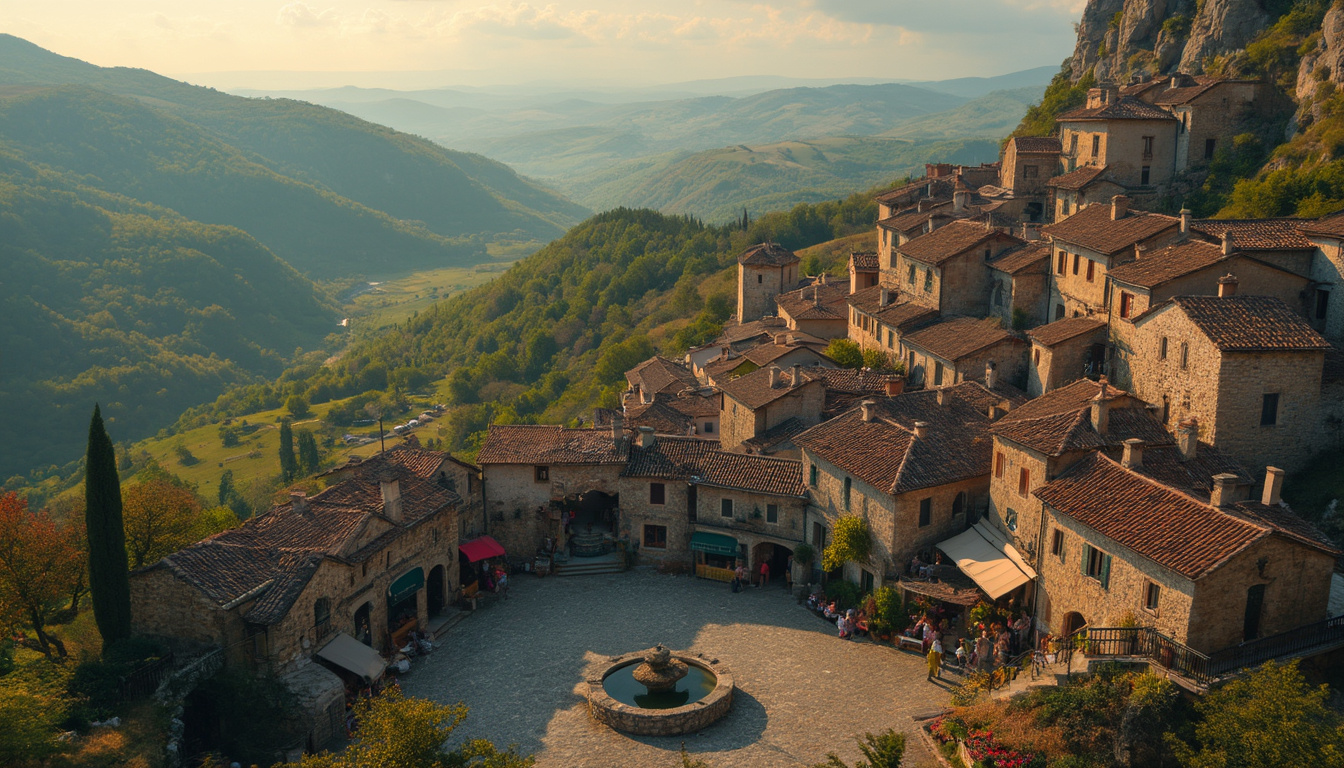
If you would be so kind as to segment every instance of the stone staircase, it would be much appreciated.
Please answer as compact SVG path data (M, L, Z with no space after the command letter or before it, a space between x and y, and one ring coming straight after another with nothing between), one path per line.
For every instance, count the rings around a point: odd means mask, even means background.
M565 561L555 561L553 568L553 574L559 576L573 576L618 573L623 571L623 566L619 555L614 553L593 557L573 557Z

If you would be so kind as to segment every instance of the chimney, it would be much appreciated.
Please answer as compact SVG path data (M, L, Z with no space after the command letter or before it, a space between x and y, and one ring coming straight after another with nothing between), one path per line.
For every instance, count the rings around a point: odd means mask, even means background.
M294 490L289 492L292 511L301 514L306 514L308 510L307 492Z
M988 410L988 418L992 421L996 421L1000 419L1009 412L1004 403L1001 403L990 406Z
M639 448L646 450L652 448L656 441L654 428L650 426L639 426L637 439Z
M643 404L648 404L653 402L653 398L651 394L646 391L641 384L639 389L640 395L640 402Z
M881 287L879 295L879 303L881 307L887 307L890 303L890 296L889 289L885 287Z
M933 199L935 191L935 186L934 182L930 180L926 186L926 196Z
M1274 467L1267 467L1261 503L1267 506L1277 506L1281 504L1281 491L1285 473L1282 469Z
M1109 403L1111 398L1108 393L1108 386L1106 377L1102 376L1099 382L1100 386L1098 393L1092 400L1091 407L1091 423L1094 430L1099 434L1107 434L1109 426Z
M791 383L794 388L803 384L801 370L802 366L798 362L792 365Z
M924 229L926 234L933 232L935 228L933 218L931 217L925 221Z
M1238 479L1237 475L1229 473L1224 473L1213 476L1213 488L1211 493L1210 504L1215 507L1221 507L1230 506L1235 500L1235 487Z
M959 190L954 192L953 197L953 211L954 215L959 215L965 213L969 197L969 193L964 191Z
M944 406L948 403L947 388L945 387L940 387L936 389L936 401L939 406Z
M1228 256L1232 254L1235 248L1235 235L1230 229L1223 232L1221 239L1222 250L1223 256Z
M903 393L905 382L904 377L898 376L889 376L885 382L885 392L888 397L895 397Z
M394 522L402 522L402 501L398 479L395 475L388 473L380 476L380 486L383 503L383 514Z
M1124 440L1124 446L1121 464L1128 469L1137 469L1143 467L1143 452L1144 444L1142 440L1135 438Z
M1195 418L1180 421L1176 429L1177 443L1182 462L1187 462L1196 458L1198 442L1197 437L1199 427Z
M1111 201L1112 206L1111 219L1117 221L1123 219L1127 216L1131 200L1127 196L1121 195L1115 195Z
M929 424L923 421L916 421L914 424L914 434L917 439L927 437Z
M613 447L617 452L622 448L624 437L623 415L619 412L613 414L612 423L612 435Z
M873 412L876 405L876 402L872 400L864 400L860 405L863 422L872 422L874 414Z
M1218 294L1219 298L1226 298L1236 295L1239 280L1233 275L1229 273L1218 280Z
M780 384L780 370L776 365L771 365L769 369L769 387L772 389L777 388Z
M1188 235L1190 231L1190 227L1192 219L1192 212L1188 209L1183 208L1180 212L1180 223L1179 232L1183 235Z
M993 360L986 363L985 372L985 380L984 384L987 389L993 389L996 385L996 364Z
M1181 87L1181 78L1179 74L1173 74L1170 80L1169 85L1169 89L1176 89Z
M1087 109L1094 109L1114 103L1118 98L1118 88L1111 84L1103 84L1099 86L1089 89L1087 96Z
M986 213L985 227L986 231L990 232L994 231L993 218L993 211Z

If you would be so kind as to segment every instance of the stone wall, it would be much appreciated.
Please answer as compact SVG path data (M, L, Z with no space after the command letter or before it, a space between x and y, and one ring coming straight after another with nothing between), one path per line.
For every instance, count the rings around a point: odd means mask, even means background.
M1057 154L1031 152L1018 154L1016 142L1010 141L1006 145L1000 172L1000 186L1010 190L1017 196L1038 194L1045 191L1045 182L1057 175L1059 159Z
M655 563L688 562L691 528L688 507L688 485L686 481L649 478L632 478L622 477L619 481L621 501L621 531L637 547L640 561L650 561ZM664 526L666 530L666 546L662 548L646 546L645 526ZM665 504L652 504L650 486L655 483L663 483Z
M1102 326L1096 332L1081 334L1050 347L1032 341L1026 390L1033 398L1083 378L1086 367L1091 358L1094 345L1106 343L1106 329Z
M1319 248L1312 262L1310 277L1319 287L1329 289L1329 299L1326 308L1326 316L1322 322L1316 320L1313 312L1312 319L1317 328L1326 338L1336 341L1344 340L1344 241L1312 236L1312 240Z
M895 570L899 562L892 551L892 544L897 538L895 498L889 493L882 491L855 477L828 461L804 449L804 473L810 473L812 465L817 467L817 483L809 488L812 496L809 516L822 521L827 533L827 542L837 519L845 515L856 515L866 520L872 537L872 553L867 567L876 573L879 583L886 572ZM847 507L844 502L843 482L847 476L851 481L850 503ZM821 547L817 548L817 563L821 561ZM813 543L812 532L807 531L808 541Z
M825 399L825 385L819 381L808 381L762 407L753 410L727 393L723 397L723 410L720 416L721 431L719 438L724 451L736 449L744 442L757 436L791 418L797 418L810 427L819 423ZM787 368L780 373L782 382L788 383L793 373Z
M908 258L897 250L896 255L896 267L897 287L914 301L929 308L938 309L940 296L942 296L941 277L939 269ZM915 279L910 280L910 271L913 266Z
M1215 151L1232 147L1231 138L1241 131L1246 120L1257 112L1267 111L1270 106L1268 88L1262 84L1234 81L1222 83L1202 94L1189 104L1173 107L1173 113L1183 126L1177 133L1176 167L1179 172L1207 167ZM1210 139L1214 143L1210 153L1207 143Z
M971 511L983 507L989 488L988 475L959 482L921 489L896 496L895 517L891 540L888 546L892 563L887 570L892 575L900 574L915 554L932 550L936 544L966 530ZM929 525L919 526L921 503L925 498L930 500L931 511ZM957 498L961 498L961 508L954 514Z
M775 299L779 294L793 289L798 281L798 262L782 267L771 267L744 265L738 264L738 320L743 323L750 322L775 313Z
M1221 365L1218 369L1218 391L1216 420L1211 431L1211 443L1230 454L1258 476L1269 466L1277 466L1292 472L1301 468L1323 445L1319 430L1321 382L1324 356L1323 352L1298 352L1294 353L1230 353L1222 355ZM1277 425L1261 426L1262 398L1267 393L1279 394Z
M166 567L151 568L132 572L130 579L130 594L132 610L132 633L163 637L179 652L191 652L210 646L231 647L242 643L246 636L243 623L238 612L225 611L198 590L176 576Z
M1029 563L1035 560L1042 517L1042 504L1031 492L1047 483L1052 475L1048 458L1024 446L995 437L989 484L988 518L993 525L1010 538L1014 545ZM1018 493L1020 473L1022 469L1028 470L1030 482L1026 497Z
M1176 168L1176 139L1177 123L1173 120L1111 120L1103 121L1061 122L1060 136L1063 147L1062 163L1070 171L1082 166L1107 167L1110 177L1125 187L1161 187L1169 183ZM1146 156L1144 152L1144 137L1152 137L1152 152ZM1143 184L1141 169L1149 167L1149 180ZM1098 154L1092 152L1094 137L1098 140Z
M532 555L547 537L558 537L561 530L559 518L551 514L551 500L595 490L616 495L619 491L619 477L624 465L547 465L549 481L536 481L535 466L530 464L490 464L483 467L487 516L487 533L500 542L510 554Z

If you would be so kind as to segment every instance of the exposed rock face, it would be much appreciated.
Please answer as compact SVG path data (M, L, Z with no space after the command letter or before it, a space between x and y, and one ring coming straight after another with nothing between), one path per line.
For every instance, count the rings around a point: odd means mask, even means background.
M1179 65L1181 71L1200 74L1205 59L1241 49L1269 25L1270 19L1256 0L1206 0L1199 14L1195 19Z
M1304 127L1320 117L1321 105L1314 99L1323 83L1330 82L1337 86L1344 82L1344 6L1335 3L1326 14L1322 26L1322 35L1315 49L1302 57L1296 83L1295 95L1301 109L1295 121Z

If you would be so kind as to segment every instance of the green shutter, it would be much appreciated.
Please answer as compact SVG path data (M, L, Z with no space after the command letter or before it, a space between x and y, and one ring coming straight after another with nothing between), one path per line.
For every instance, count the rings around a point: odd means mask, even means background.
M1108 554L1103 554L1102 559L1102 564L1100 578L1102 589L1109 589L1109 579L1111 567L1111 556Z
M1090 545L1084 543L1081 550L1082 554L1080 561L1080 566L1082 574L1086 576L1088 569L1088 563L1090 559L1090 555L1089 550L1091 549Z
M1067 536L1061 533L1060 549L1059 556L1061 563L1062 564L1066 562L1067 548Z

